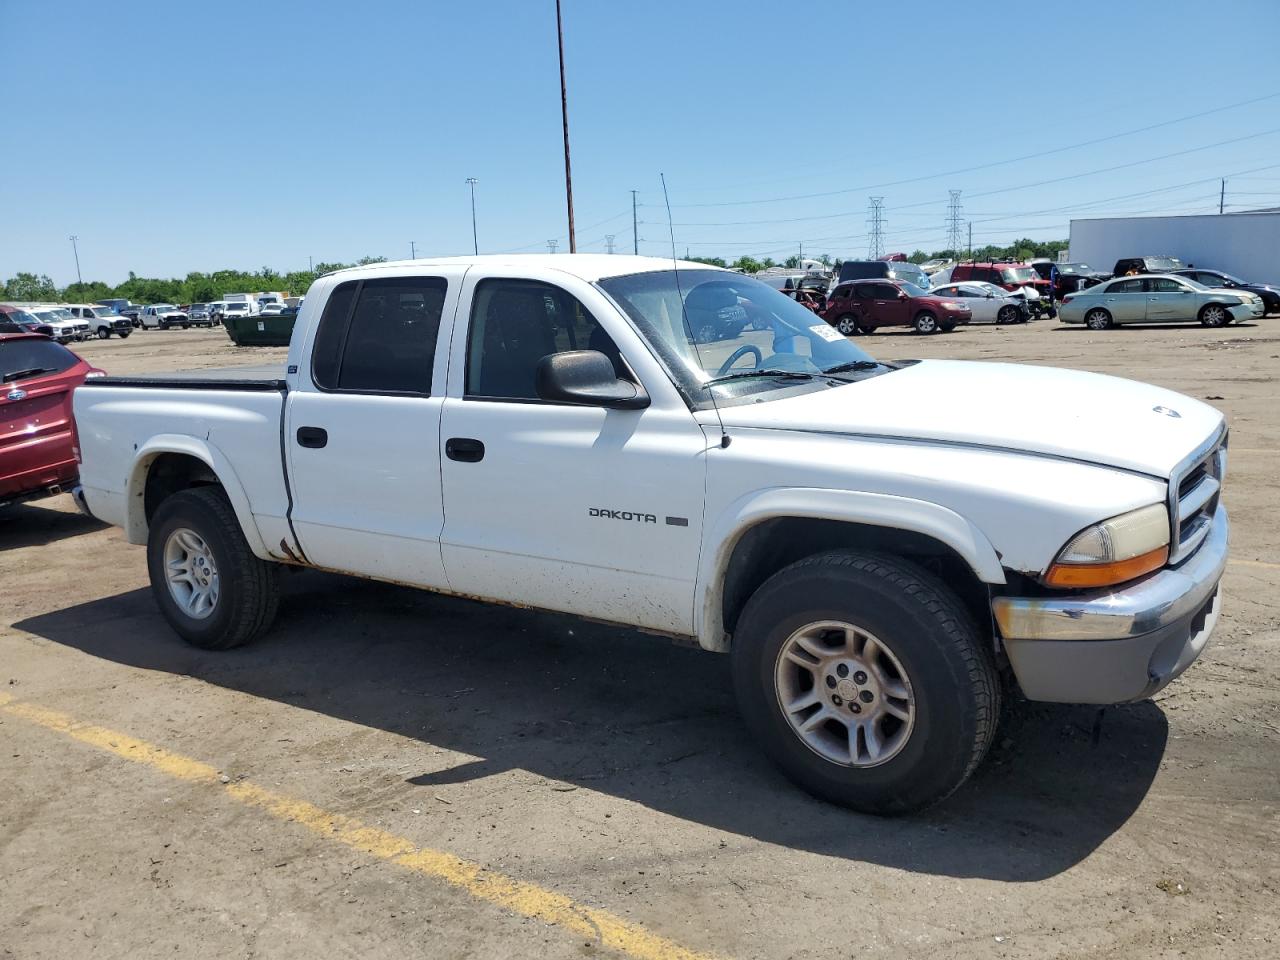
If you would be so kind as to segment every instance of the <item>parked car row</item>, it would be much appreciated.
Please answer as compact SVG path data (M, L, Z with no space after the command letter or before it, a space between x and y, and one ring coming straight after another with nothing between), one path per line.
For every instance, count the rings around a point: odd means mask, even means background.
M1167 274L1119 277L1066 296L1059 316L1063 323L1083 324L1092 329L1103 330L1128 323L1199 322L1206 327L1222 327L1232 322L1260 318L1265 314L1264 300L1258 294L1239 289L1212 288L1186 276Z

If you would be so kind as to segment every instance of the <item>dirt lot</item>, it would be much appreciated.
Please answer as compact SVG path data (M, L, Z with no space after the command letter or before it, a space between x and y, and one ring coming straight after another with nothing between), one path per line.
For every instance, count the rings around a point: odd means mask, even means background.
M143 552L114 530L77 516L66 496L13 509L0 523L0 950L3 958L146 957L581 957L616 951L643 957L1274 957L1280 954L1280 426L1280 319L1224 330L1173 328L1091 332L1042 322L1019 328L971 328L935 338L879 333L863 344L877 355L1008 359L1134 376L1210 400L1229 414L1233 435L1226 502L1235 522L1224 617L1206 656L1153 702L1108 709L1014 707L988 761L962 793L926 816L892 822L857 816L808 799L779 777L745 738L730 698L726 660L623 631L306 571L291 577L275 632L252 648L216 655L183 646L162 623L148 593ZM284 350L237 351L219 330L167 331L84 345L82 353L115 374L282 359Z

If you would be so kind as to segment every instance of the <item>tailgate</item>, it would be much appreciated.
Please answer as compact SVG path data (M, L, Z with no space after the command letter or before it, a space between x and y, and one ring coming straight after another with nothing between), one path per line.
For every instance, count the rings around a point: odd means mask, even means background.
M63 382L29 389L12 384L0 386L0 496L70 479L75 473L69 384Z

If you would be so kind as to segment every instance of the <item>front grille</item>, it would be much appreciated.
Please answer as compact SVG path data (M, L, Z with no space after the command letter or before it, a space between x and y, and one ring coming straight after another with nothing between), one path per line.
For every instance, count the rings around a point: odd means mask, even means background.
M1170 482L1170 514L1171 524L1170 563L1178 563L1196 550L1207 535L1219 502L1226 467L1227 439L1226 430L1221 430L1204 444L1175 470Z

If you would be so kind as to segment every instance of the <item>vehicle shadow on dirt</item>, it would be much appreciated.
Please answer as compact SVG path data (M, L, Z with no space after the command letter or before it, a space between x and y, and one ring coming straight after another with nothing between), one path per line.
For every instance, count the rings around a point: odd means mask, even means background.
M811 799L782 778L754 746L739 722L730 690L728 658L568 617L499 607L366 581L306 571L287 578L285 599L274 630L256 645L224 653L203 652L181 643L160 617L147 590L141 589L24 620L18 628L117 663L181 675L482 758L450 769L406 778L423 788L478 779L516 768L622 798L667 814L774 844L933 875L1031 881L1056 875L1087 857L1135 812L1156 774L1169 732L1164 715L1152 702L1107 709L1023 705L1011 712L986 763L959 793L927 814L891 820L863 816Z
M29 504L18 504L0 509L0 551L17 548L43 545L106 528L107 524L75 512L67 512Z

